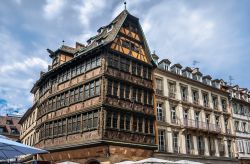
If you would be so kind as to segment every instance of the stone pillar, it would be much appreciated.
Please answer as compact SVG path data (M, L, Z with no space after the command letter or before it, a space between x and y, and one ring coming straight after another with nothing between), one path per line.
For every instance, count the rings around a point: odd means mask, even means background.
M197 141L197 136L192 136L193 140L193 144L194 154L197 155L198 155L198 148L197 144L198 146Z
M188 94L187 98L188 102L192 102L193 101L192 92L191 86L188 86Z
M204 154L205 156L209 156L210 155L209 151L208 138L206 137L204 137L205 150Z
M168 84L168 80L164 77L163 78L163 83L162 81L163 87L163 94L164 96L168 96L169 94Z
M177 122L180 126L183 122L183 109L182 104L180 104L179 103L178 108L177 116L178 120Z
M198 101L200 105L203 105L203 99L202 94L200 89L198 89L199 101Z
M226 131L225 123L224 118L223 114L222 116L221 114L220 119L221 129L222 133L225 133Z
M166 116L165 120L167 123L171 123L171 113L169 101L165 101L165 114L166 112L165 118Z
M186 154L186 146L185 133L181 131L179 133L179 139L180 149L180 153L185 154Z
M221 98L222 97L218 96L218 111L222 111L223 110L222 107Z
M225 157L229 157L228 146L228 144L227 139L224 138L225 152Z
M189 119L190 119L194 120L195 118L194 114L194 110L192 106L190 109L189 115Z
M208 106L211 108L213 108L213 104L212 97L211 93L208 93Z
M176 96L176 99L181 100L181 94L179 82L176 82L176 94L175 92Z
M219 147L217 138L214 138L215 148L215 156L219 157L220 156L219 153Z
M173 132L171 128L168 128L167 133L167 149L168 147L167 151L172 153L173 151L173 139L172 134Z

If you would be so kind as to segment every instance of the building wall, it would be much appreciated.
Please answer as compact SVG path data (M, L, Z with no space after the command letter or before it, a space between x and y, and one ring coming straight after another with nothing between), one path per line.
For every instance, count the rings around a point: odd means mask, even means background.
M190 156L193 158L198 158L201 156L208 158L212 157L217 159L226 159L235 157L235 145L233 135L234 135L232 121L232 117L227 93L201 83L181 76L166 70L157 69L155 74L156 92L157 113L158 135L158 154L166 154L164 155L172 154L170 158L174 158L175 154ZM199 98L197 102L194 101L193 96L193 91L196 90ZM217 107L214 107L212 96L217 98ZM222 104L222 100L225 100L227 108L223 109ZM207 106L206 104L203 94L207 94L208 99ZM185 95L183 97L183 87L186 88ZM199 113L198 117L199 121L196 121L196 113ZM186 120L184 115L188 115ZM187 143L190 139L191 144ZM227 120L227 126L225 120ZM178 161L178 158L174 159ZM176 137L177 139L177 145L176 142ZM188 148L190 144L190 148Z
M232 94L232 99L231 104L232 108L234 125L234 129L236 136L236 146L237 150L236 155L242 164L243 163L249 163L250 161L250 101L247 99L243 99L243 98L239 96L238 97L234 96L237 94ZM239 92L235 89L233 89L231 90L235 93Z
M21 123L21 132L20 139L22 143L27 145L32 146L37 142L37 134L35 130L36 124L37 108L33 109L31 113L27 116L25 121Z
M18 141L20 136L20 125L18 123L20 119L20 117L16 116L12 116L6 115L8 116L0 116L0 135L6 136L7 137L13 140Z

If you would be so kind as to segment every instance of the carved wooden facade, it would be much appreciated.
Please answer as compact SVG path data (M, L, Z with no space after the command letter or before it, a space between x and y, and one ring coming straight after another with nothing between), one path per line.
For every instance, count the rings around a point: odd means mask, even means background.
M137 150L143 152L134 157L138 159L149 157L157 147L155 141L155 121L153 95L154 97L152 74L154 67L151 61L151 56L138 19L125 10L107 26L101 29L98 35L89 40L89 45L79 50L70 48L66 49L60 49L54 52L50 52L53 59L52 68L47 72L43 74L32 89L37 105L36 146L51 151L51 155L43 155L41 158L54 161L60 161L69 159L74 160L73 155L68 152L69 149L76 151L90 150L89 155L80 161L85 161L89 158L96 158L100 161L110 161L115 162L129 158ZM123 158L116 158L112 157L112 152L117 152L116 148L126 154ZM73 58L63 61L55 62L64 55L67 50L67 56ZM103 149L102 153L96 153L95 147L101 151ZM66 153L69 153L68 157L64 157ZM127 155L126 152L132 153Z

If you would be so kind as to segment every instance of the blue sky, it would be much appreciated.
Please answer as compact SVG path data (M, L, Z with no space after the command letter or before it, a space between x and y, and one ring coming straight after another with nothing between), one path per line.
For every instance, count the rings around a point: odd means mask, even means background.
M209 74L214 78L221 78L228 82L230 74L234 79L232 84L238 84L242 87L250 88L250 77L249 73L250 53L250 25L249 21L250 11L250 2L246 0L188 0L127 0L127 7L130 13L140 18L141 23L151 50L156 52L161 59L166 58L170 59L174 63L180 63L184 66L192 66L193 60L200 61L197 65L200 68L204 75ZM96 34L96 30L100 27L107 24L118 14L123 10L123 0L45 0L41 1L21 0L8 0L0 2L0 50L1 54L0 67L0 114L4 114L8 111L23 113L32 103L32 96L30 93L30 89L39 77L39 71L47 69L47 65L51 62L46 51L46 47L55 50L62 44L62 40L65 40L65 44L73 46L76 41L83 43L90 37Z

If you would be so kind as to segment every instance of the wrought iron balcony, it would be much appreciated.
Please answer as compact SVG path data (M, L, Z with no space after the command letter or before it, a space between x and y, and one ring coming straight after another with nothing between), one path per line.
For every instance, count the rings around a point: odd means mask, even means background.
M163 95L163 90L157 89L156 89L156 94L159 95Z
M157 121L161 121L164 122L165 120L165 116L157 116Z
M175 96L176 96L174 92L169 92L169 97L171 98L175 98Z
M203 105L204 103L204 107L208 108L209 107L208 102L204 102Z
M173 147L173 152L176 153L180 153L179 147Z
M193 100L193 102L194 104L199 105L199 101L197 100Z
M187 99L187 95L182 95L181 99L183 99L181 100L187 102L188 100Z
M225 155L225 148L223 144L220 144L219 147L219 151L220 157L226 156Z
M158 147L158 151L161 152L165 152L166 150L165 146L166 147L165 145L159 145Z
M177 124L177 119L175 119L171 118L171 123L173 124Z
M221 129L219 125L208 123L195 120L187 119L183 119L182 125L185 127L194 129L198 129L206 131L214 132L219 133L221 132Z
M205 153L204 148L199 148L198 151L199 156L200 155L204 155L204 151Z

